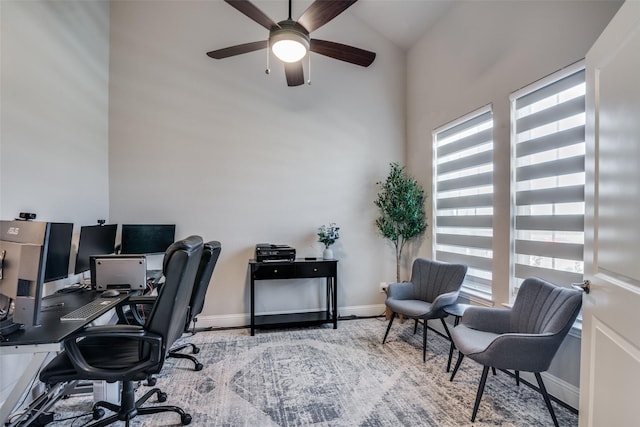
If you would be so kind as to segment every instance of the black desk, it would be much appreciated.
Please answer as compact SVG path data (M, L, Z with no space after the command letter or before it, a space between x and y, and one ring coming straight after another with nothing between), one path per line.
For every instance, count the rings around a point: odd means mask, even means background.
M60 317L86 304L95 299L101 294L97 291L81 290L76 292L57 294L52 295L43 299L41 313L41 326L27 327L5 337L7 341L0 343L0 355L18 354L31 355L31 359L20 379L12 388L11 392L0 409L0 423L4 424L5 420L14 408L23 393L38 373L41 366L50 354L58 352L62 349L62 341L68 336L84 327L108 311L109 308L85 321L60 321ZM124 301L128 296L124 294L116 298Z
M337 330L337 260L315 260L297 259L293 261L280 261L258 262L254 260L249 261L251 284L251 336L255 334L255 329L268 328L276 328L288 326L308 326L329 323L333 323L333 328ZM304 279L309 278L326 278L326 311L267 315L255 316L255 282L261 280Z
M108 309L93 316L85 322L79 321L61 321L60 317L86 304L99 297L101 292L93 290L82 290L74 292L51 295L42 300L41 315L41 326L32 327L27 327L5 337L7 341L0 343L0 347L5 347L31 345L46 344L53 343L58 344L71 334L95 320L107 311ZM124 300L127 296L123 294L113 299Z

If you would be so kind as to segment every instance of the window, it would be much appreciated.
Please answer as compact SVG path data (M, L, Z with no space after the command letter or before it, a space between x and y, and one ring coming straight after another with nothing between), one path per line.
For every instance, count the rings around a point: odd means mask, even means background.
M568 286L571 282L581 282L583 270L585 155L585 75L584 66L581 62L552 75L511 95L512 151L512 228L511 284L514 297L521 282L527 277L536 276L560 285Z
M441 261L466 264L469 268L462 288L468 292L490 296L492 283L493 231L493 119L491 107L487 106L434 131L434 223L434 258Z

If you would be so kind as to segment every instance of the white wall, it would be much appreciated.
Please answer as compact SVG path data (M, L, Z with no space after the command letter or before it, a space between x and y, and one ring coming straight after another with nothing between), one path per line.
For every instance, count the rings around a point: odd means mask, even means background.
M4 1L0 3L2 19L0 162L0 219L13 219L20 211L36 212L38 220L72 222L82 225L95 223L98 218L108 218L108 107L109 3L100 1L78 2Z
M620 6L620 1L566 1L552 2L530 1L514 2L490 1L474 2L457 2L442 19L409 51L407 62L408 114L407 131L408 137L407 154L408 168L426 188L432 189L432 133L434 129L482 106L492 103L494 115L494 240L493 302L497 305L509 301L510 170L509 94L514 91L582 58ZM569 336L550 371L568 385L576 387L579 381L579 337ZM419 254L429 257L432 249L430 245L422 245ZM577 407L577 393L571 403ZM428 198L430 212L432 198Z
M110 218L115 222L176 222L178 238L193 234L221 241L222 249L199 325L246 324L249 311L247 260L253 257L256 242L288 244L296 248L299 256L321 256L322 248L315 234L318 226L335 221L341 228L341 239L332 247L339 262L338 304L342 315L364 307L378 315L383 299L378 283L395 277L392 247L377 235L374 222L377 212L373 203L377 190L375 183L386 177L390 162L404 159L405 123L405 54L350 15L348 10L311 36L349 44L377 52L377 59L368 69L312 54L312 86L286 87L282 65L271 58L271 76L265 76L266 50L222 60L207 58L206 51L267 38L269 32L223 2L166 2L116 2L111 5L110 121ZM256 312L321 308L322 287L297 281L259 286ZM268 15L277 21L287 16L287 2L255 2ZM307 3L294 4L294 17L302 13Z
M108 219L108 108L109 3L101 1L55 2L1 0L0 8L0 219L14 219L21 211L36 212L38 220L72 222L77 226L94 223L99 218ZM0 357L0 402L4 401L11 386L21 374L23 368L30 360L29 356L4 356Z

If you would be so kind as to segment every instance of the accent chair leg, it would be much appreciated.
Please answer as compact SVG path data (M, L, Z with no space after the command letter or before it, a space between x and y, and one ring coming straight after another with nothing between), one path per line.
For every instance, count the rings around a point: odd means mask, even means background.
M517 370L515 372L516 384L519 388L520 382L520 372Z
M444 328L446 334L449 340L452 341L452 338L448 327L444 319L445 318L440 318L441 321Z
M446 373L450 371L452 359L454 348L455 347L448 327L444 319L445 318L440 318L447 336L450 342L450 346L447 365L446 369Z
M417 319L415 319L414 329L413 333L414 335L418 332L417 331L419 320Z
M451 383L453 381L456 374L461 364L464 357L464 354L459 351L458 354L458 358L451 376L450 379Z
M427 330L428 332L427 323L427 319L424 319L423 322L424 322L423 329L423 354L422 352L423 363L426 362L426 356L427 336Z
M396 316L396 312L392 312L385 335L384 336L382 344L384 344L385 343L389 332L391 328L392 323Z
M540 373L534 373L537 380L541 394L543 395L544 400L552 418L555 427L559 427L557 419L553 409L551 403L549 396L545 387Z
M480 382L478 389L474 406L473 413L471 418L471 422L475 422L475 420L479 406L483 393L485 386L488 374L489 368L488 366L484 366Z
M450 372L454 348L454 346L453 341L450 345L449 353L448 356L448 360L446 370L447 373Z

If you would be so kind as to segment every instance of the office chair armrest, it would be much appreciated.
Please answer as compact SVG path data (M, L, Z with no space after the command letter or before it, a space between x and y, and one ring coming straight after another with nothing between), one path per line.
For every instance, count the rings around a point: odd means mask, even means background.
M129 325L106 325L86 328L70 336L64 340L64 347L71 362L77 371L90 378L99 378L108 381L118 381L158 364L162 356L162 337L144 330L141 326ZM140 345L145 344L149 346L149 357L141 360L131 366L120 368L109 367L108 369L94 366L87 361L80 345L87 338L94 339L98 338L109 339L115 338L139 341Z
M457 300L459 295L459 291L451 291L453 292L448 292L437 296L432 303L431 309L432 313L438 310L442 310L445 307L454 304Z
M136 304L154 304L157 298L157 296L142 295L137 295L139 296L133 296L129 297L126 301L127 305Z
M462 318L461 319L461 323L472 329L480 330L500 334L509 332L510 325L511 309L496 308L488 307L478 307L474 306L466 309Z
M413 299L413 283L409 282L403 282L399 283L392 283L388 285L387 290L387 297L396 299L401 300Z
M155 303L157 296L131 296L115 307L118 318L118 324L132 324L124 309L128 307L134 322L133 324L141 326L145 324L145 319L137 309L139 305L151 306Z

